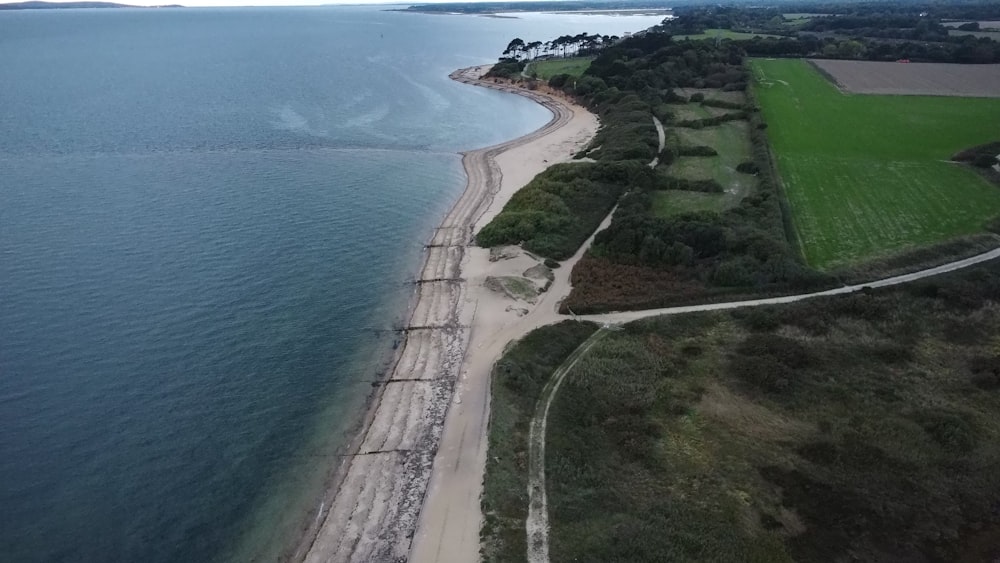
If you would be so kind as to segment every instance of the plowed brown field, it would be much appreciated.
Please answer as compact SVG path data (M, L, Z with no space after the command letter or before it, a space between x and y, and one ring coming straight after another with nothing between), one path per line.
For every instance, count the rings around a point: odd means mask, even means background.
M982 97L1000 97L1000 64L980 65L969 65L938 63L906 63L834 60L810 60L820 69L835 80L839 87L846 92L870 94L927 95Z

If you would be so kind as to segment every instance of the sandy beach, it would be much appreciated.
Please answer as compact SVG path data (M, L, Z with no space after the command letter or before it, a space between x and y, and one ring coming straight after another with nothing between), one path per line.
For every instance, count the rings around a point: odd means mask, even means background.
M513 246L498 252L473 246L473 233L497 214L513 194L549 165L567 161L593 137L599 125L595 115L564 100L479 79L489 66L458 70L450 76L461 82L503 90L528 97L549 109L554 117L539 130L514 140L462 154L468 178L466 189L437 229L427 248L424 265L417 281L411 316L389 377L377 389L362 429L348 454L342 458L327 494L290 560L310 562L383 561L478 561L481 515L479 502L487 442L489 372L507 344L539 326L558 320L558 301L568 294L570 270L582 251L551 273L534 257ZM515 295L503 289L502 279L519 278L534 285L538 296Z

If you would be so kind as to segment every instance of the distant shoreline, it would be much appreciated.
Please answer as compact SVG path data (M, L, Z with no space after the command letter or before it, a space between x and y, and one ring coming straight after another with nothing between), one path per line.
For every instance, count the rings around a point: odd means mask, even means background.
M31 0L33 1L9 3L0 3L0 11L6 10L10 11L21 10L53 10L76 9L119 9L123 8L136 9L165 8L183 8L184 6L177 4L149 6L132 5L107 2L92 2L88 1L78 2L53 2L39 1Z
M672 10L655 8L647 9L609 9L555 10L550 8L544 9L507 9L496 11L450 11L426 9L395 8L383 11L434 15L473 16L506 19L522 19L516 14L537 13L559 15L592 15L615 16L672 16Z

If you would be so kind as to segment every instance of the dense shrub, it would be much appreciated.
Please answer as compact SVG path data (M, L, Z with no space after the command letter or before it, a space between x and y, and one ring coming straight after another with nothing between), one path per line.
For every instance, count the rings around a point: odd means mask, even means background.
M717 156L718 152L713 147L702 145L696 146L684 146L676 148L676 152L677 156Z
M928 434L932 438L945 449L956 452L965 452L974 448L977 442L975 430L968 417L957 412L940 409L927 409L914 414L914 419Z
M479 245L489 247L507 244L522 244L524 248L543 256L560 260L570 257L609 212L631 179L642 180L634 167L616 163L589 164L578 163L553 166L538 176L515 194L500 213L475 236Z
M526 65L526 61L520 61L513 59L505 58L496 63L485 76L488 78L500 78L509 79L519 77Z
M563 73L552 76L549 80L548 85L554 88L560 89L570 81L573 79L573 76L568 74Z

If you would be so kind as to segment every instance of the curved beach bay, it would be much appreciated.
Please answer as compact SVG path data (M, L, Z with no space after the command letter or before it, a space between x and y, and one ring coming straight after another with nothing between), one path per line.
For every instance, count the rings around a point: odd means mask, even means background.
M200 561L273 559L312 517L330 468L336 466L395 339L418 275L423 246L466 183L458 151L501 142L535 130L550 114L529 100L454 83L447 76L452 69L490 61L514 34L541 38L572 32L622 33L652 23L601 18L581 20L464 18L383 12L369 8L59 11L0 13L0 96L6 107L0 114L0 423L0 505L5 507L0 543L9 561Z

